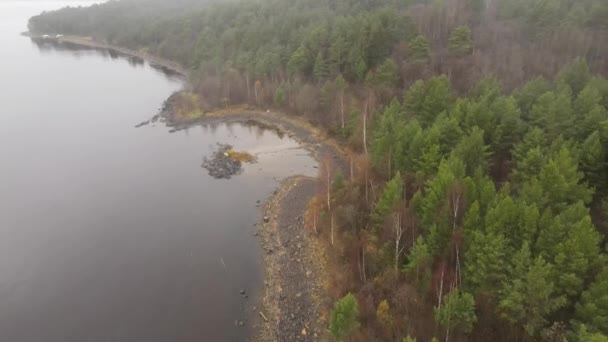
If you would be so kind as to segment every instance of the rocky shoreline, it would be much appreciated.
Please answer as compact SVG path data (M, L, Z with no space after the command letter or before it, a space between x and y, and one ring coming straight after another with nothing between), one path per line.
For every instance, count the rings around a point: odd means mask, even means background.
M254 332L251 340L256 341L330 341L326 308L332 305L324 289L325 275L324 251L318 239L306 228L305 215L308 205L318 188L317 180L309 177L295 176L284 180L281 185L265 203L259 230L255 235L259 237L263 251L264 269L264 281L263 294L251 317L247 321L253 324ZM333 158L337 167L345 171L347 167L347 161L339 145L310 123L275 112L254 110L244 107L208 113L199 118L179 121L173 113L178 92L167 98L158 115L134 126L139 127L162 120L175 132L192 126L235 122L260 126L288 135L299 142L318 162L323 158ZM153 66L163 68L186 78L188 73L181 65L146 53L95 41L85 37L64 36L45 39L92 49L103 49L143 59ZM235 321L236 326L244 326L244 321ZM43 39L34 35L24 33L34 39Z
M252 340L258 342L273 341L331 341L328 330L328 309L332 303L324 287L326 277L324 248L313 232L306 228L305 214L309 203L318 190L318 179L302 176L294 176L284 180L279 187L263 206L262 219L258 225L259 230L254 234L259 237L263 252L264 270L264 285L262 298L249 322L253 324L254 332ZM228 110L208 113L195 123L168 122L174 131L187 128L195 124L207 125L230 122L251 124L275 130L280 134L285 134L299 142L318 161L325 158L331 158L336 166L345 172L348 164L345 154L338 144L308 122L276 112L251 110L244 108L235 108Z
M262 306L267 313L258 320L258 332L253 341L329 341L328 322L324 309L327 304L326 292L323 287L323 281L326 277L323 252L318 240L306 229L304 215L309 202L316 192L316 179L298 176L285 179L280 188L265 206L263 227L261 231L261 238L264 251L265 276Z

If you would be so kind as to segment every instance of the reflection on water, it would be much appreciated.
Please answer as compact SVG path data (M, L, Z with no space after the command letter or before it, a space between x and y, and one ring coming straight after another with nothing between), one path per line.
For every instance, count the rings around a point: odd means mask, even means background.
M127 61L132 67L141 67L148 65L152 68L160 72L170 78L181 79L182 75L172 70L161 65L153 64L149 64L143 59L139 57L126 54L110 49L85 46L77 44L67 41L63 41L55 39L48 39L37 37L28 37L32 43L38 50L42 54L59 53L63 52L78 58L85 58L92 55L101 56L107 59L116 60L122 60Z

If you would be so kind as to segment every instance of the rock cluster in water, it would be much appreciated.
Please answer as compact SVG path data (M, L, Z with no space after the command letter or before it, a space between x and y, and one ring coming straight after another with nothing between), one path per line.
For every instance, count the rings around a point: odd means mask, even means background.
M242 169L242 162L234 159L230 157L229 152L232 148L232 146L227 144L218 144L218 150L212 154L211 158L205 157L202 164L202 167L207 170L209 175L218 179L229 179L234 175L240 173Z

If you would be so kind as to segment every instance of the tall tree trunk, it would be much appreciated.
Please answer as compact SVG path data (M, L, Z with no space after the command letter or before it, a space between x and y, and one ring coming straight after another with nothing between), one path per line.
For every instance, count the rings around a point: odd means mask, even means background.
M363 113L363 143L364 151L366 155L368 154L367 145L367 132L366 134L367 128L367 117L368 101L367 100L365 109Z
M331 244L333 247L334 243L334 216L332 212L330 221L331 229Z
M400 242L402 237L403 231L401 223L401 216L398 212L393 218L394 222L395 245L395 265L394 265L396 277L399 273L399 267L398 269L399 261L399 257L402 252L404 248L400 246Z
M365 167L365 191L366 205L369 206L369 198L368 181L368 169L369 168Z
M345 127L344 104L344 96L343 91L342 91L340 99L341 103L341 127L343 131Z
M362 257L363 273L363 281L366 282L366 275L365 258L365 250L366 249L362 248Z
M331 212L331 189L330 174L329 165L326 166L327 170L326 176L327 192L327 204L328 212Z
M249 73L247 70L245 77L246 75L246 82L247 98L247 103L249 103L250 99L250 94L249 77Z

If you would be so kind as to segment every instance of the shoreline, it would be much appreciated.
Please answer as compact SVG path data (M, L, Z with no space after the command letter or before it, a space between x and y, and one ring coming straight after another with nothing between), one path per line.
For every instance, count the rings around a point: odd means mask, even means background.
M150 66L162 68L179 75L180 77L187 78L187 70L180 64L154 55L143 51L138 51L118 46L97 41L91 38L86 37L74 36L46 37L28 32L25 32L21 35L34 39L40 39L46 41L58 43L66 43L85 48L112 51L127 56L139 58L147 62Z
M258 236L263 260L263 281L260 297L256 299L257 308L249 319L251 330L250 341L330 341L328 310L332 303L324 287L327 282L325 249L312 231L306 228L307 206L318 190L318 179L297 175L282 180L280 184L260 208L260 216ZM154 117L163 117L171 133L198 125L237 122L262 126L293 138L319 163L326 158L331 158L343 173L347 170L347 153L337 141L327 136L325 132L302 118L277 112L253 110L242 106L209 112L194 120L179 121L162 111ZM73 36L47 37L23 33L33 39L43 39L51 42L72 44L80 47L112 51L127 56L139 58L151 65L166 69L187 79L187 70L177 63L154 56L146 52L133 50L96 41L90 38ZM135 127L139 127L151 122L154 118Z
M251 318L252 328L251 341L330 341L328 310L333 303L325 288L327 281L325 248L312 230L306 219L308 206L312 198L318 193L318 179L299 175L284 178L273 194L265 200L261 210L258 234L263 258L263 280L261 297L257 299L258 308ZM346 153L336 141L329 137L320 129L299 117L289 116L282 113L247 109L243 107L235 107L208 113L195 122L179 123L168 121L169 126L178 127L178 130L198 125L235 122L253 124L275 130L297 141L319 163L324 158L331 158L342 171L347 171Z

